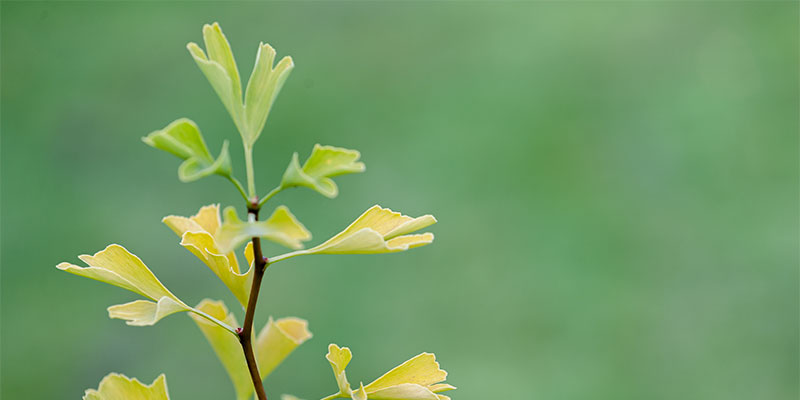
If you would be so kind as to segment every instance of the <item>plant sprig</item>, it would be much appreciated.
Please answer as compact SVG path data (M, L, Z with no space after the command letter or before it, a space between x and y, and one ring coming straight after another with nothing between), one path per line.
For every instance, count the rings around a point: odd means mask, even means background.
M398 252L433 243L433 233L415 233L435 223L436 219L430 215L413 218L377 205L365 211L341 232L313 247L305 249L304 243L312 239L311 234L286 206L277 206L267 219L259 220L262 207L277 194L290 187L307 187L329 198L338 196L338 188L332 177L366 170L359 151L317 144L301 167L298 153L293 154L279 184L260 198L256 192L253 148L263 131L274 101L294 66L292 57L284 57L275 64L276 51L269 44L259 43L255 64L244 91L231 47L218 24L203 26L205 50L195 43L188 43L187 48L230 115L243 143L246 172L246 189L234 175L226 139L217 157L212 156L196 123L183 117L142 138L146 144L173 154L184 161L178 168L178 178L184 182L192 182L211 175L219 175L230 181L245 200L246 220L239 219L235 208L229 206L221 214L219 205L204 206L193 217L168 216L161 220L181 238L180 244L195 255L222 281L244 308L244 321L240 328L236 318L221 301L206 299L194 307L189 306L165 287L139 258L120 245L113 244L91 256L85 255L79 257L88 267L62 263L57 266L61 270L121 287L147 298L108 307L109 317L126 320L128 325L149 326L174 313L187 312L208 340L233 382L237 400L248 400L254 393L259 400L268 399L262 382L296 347L312 337L307 321L293 317L270 319L258 335L254 335L254 317L264 273L269 265L298 256L320 254L370 254ZM414 399L449 400L442 392L456 388L443 382L447 374L429 353L419 354L367 385L352 389L344 371L352 356L348 348L331 344L327 355L336 379L338 391L324 399L343 398L362 400L373 398L391 400ZM108 400L124 398L151 400L168 400L165 376L161 375L150 386L116 373L108 374L96 389L87 390L83 400ZM284 245L292 251L269 258L263 257L261 239ZM241 264L235 253L243 245L246 264ZM284 400L297 398L284 394Z

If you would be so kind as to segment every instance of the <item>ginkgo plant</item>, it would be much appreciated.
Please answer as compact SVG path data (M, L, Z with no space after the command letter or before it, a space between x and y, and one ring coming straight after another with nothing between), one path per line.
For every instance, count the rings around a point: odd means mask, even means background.
M210 151L197 124L186 118L181 118L144 137L143 143L172 154L183 160L178 169L178 178L184 182L192 182L211 175L220 175L231 182L244 199L247 215L242 219L232 205L221 211L219 204L205 205L194 215L186 217L169 215L161 221L180 237L180 245L192 253L220 279L244 309L243 324L223 302L206 298L194 306L188 305L164 286L142 260L121 245L112 244L97 253L78 257L87 267L65 262L57 265L58 269L120 287L145 298L108 307L108 317L125 320L128 325L149 326L172 314L186 312L208 341L232 381L236 400L266 399L263 381L294 349L312 337L307 321L297 317L271 318L256 334L254 328L254 316L264 272L268 266L298 256L320 254L373 254L398 252L432 243L435 235L419 231L437 222L431 214L413 218L377 205L366 210L341 232L313 247L304 246L313 236L285 205L276 206L268 218L259 221L260 212L268 201L286 188L305 187L331 199L338 195L338 188L332 177L365 171L359 151L316 144L302 166L297 152L293 154L280 182L260 198L255 183L253 157L254 145L261 135L276 97L294 67L293 59L287 56L275 63L276 51L268 44L259 44L255 65L244 90L233 53L218 23L202 27L205 49L194 43L188 43L187 49L230 115L243 143L246 180L246 188L234 175L226 140L215 158ZM351 349L331 344L326 357L333 370L336 390L322 400L339 398L389 400L450 400L440 392L456 389L445 382L447 373L440 368L433 354L421 353L366 385L351 386L344 371L352 357ZM126 399L161 400L169 398L165 375L148 385L115 372L102 379L97 389L86 390L83 400L113 400ZM265 258L262 253L261 239L272 241L290 249L287 253ZM298 399L290 395L283 395L284 400ZM244 263L236 254L243 251Z

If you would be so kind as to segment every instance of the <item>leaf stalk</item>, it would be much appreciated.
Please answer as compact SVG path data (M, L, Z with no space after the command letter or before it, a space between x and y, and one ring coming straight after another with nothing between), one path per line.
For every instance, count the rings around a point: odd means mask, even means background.
M253 156L253 150L252 146L245 143L244 149L245 157L246 169L248 192L248 199L258 199L256 192L254 175Z
M263 197L258 203L258 208L262 207L265 203L278 193L283 190L283 186L278 186L274 188Z
M230 176L226 177L232 182L237 189L241 195L246 201L249 200L247 195L242 185L239 181L239 180L234 177Z

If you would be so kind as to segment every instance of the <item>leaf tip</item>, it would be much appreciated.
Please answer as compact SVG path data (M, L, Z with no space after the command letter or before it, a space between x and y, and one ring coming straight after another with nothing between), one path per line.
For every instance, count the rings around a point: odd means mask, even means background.
M69 268L74 266L74 265L67 262L62 262L57 265L56 266L57 269L64 271L68 270Z

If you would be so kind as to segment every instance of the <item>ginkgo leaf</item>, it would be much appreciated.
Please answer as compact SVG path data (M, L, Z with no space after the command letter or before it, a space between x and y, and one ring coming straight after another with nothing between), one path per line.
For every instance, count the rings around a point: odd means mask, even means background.
M191 252L208 266L231 291L243 306L247 304L252 280L252 270L248 268L247 272L241 272L235 253L222 251L217 239L214 235L220 226L219 205L209 205L201 208L195 216L185 217L170 215L161 220L181 238L181 245Z
M210 25L205 24L203 28L203 34L204 40L208 54L208 59L222 66L232 81L233 89L234 93L241 95L241 84L234 56L227 39L221 30L220 25L216 22Z
M256 141L263 129L275 99L294 66L292 57L284 57L273 67L276 52L269 44L261 43L258 49L255 65L248 82L245 94L245 116L248 136L244 140L252 146Z
M275 99L294 66L292 57L284 57L274 66L276 52L270 45L261 43L258 48L255 65L251 74L243 97L241 81L235 59L229 44L218 23L203 26L203 33L207 54L195 43L188 43L187 48L197 64L209 81L231 116L241 135L246 148L251 148L261 134Z
M179 179L184 182L190 182L212 174L230 177L232 170L228 148L228 141L224 142L220 154L216 160L212 157L196 124L189 119L181 118L171 123L163 129L155 131L141 139L147 144L155 148L166 151L184 160L178 170Z
M188 43L187 48L197 64L208 80L228 111L240 132L246 132L246 127L243 120L243 109L241 82L235 60L229 44L218 23L210 25L206 24L203 28L203 35L208 55L195 43Z
M157 303L146 300L138 300L128 303L108 307L109 318L126 320L126 324L134 326L146 326L153 325L161 319L165 317L178 312L187 311L184 305L180 304L171 298L165 296L160 298Z
M216 233L216 239L221 251L225 252L230 251L254 237L264 238L294 249L302 248L302 242L310 239L312 234L293 216L286 206L279 206L266 221L243 221L239 219L234 207L227 207L224 211L224 221Z
M426 215L416 218L412 218L376 205L366 211L344 230L325 242L310 249L297 251L270 258L271 262L276 262L300 255L309 254L371 254L397 252L402 251L432 243L434 237L433 233L410 234L415 231L430 226L438 221L431 215Z
M146 385L135 378L131 379L122 374L112 373L105 376L100 383L98 389L90 389L86 390L82 400L120 400L124 399L133 400L169 400L166 379L164 374L159 375L150 385Z
M452 385L438 383L446 380L447 372L441 369L435 359L435 355L430 353L422 353L396 367L366 386L365 390L371 399L380 400L438 400L440 396L435 393L455 389Z
M303 400L295 396L288 394L282 394L281 396L281 400Z
M255 341L254 350L260 373L263 378L270 374L294 349L312 337L312 335L308 329L308 324L306 320L294 317L288 317L274 320L270 317L268 323L259 333Z
M375 205L365 212L343 231L320 245L308 250L309 253L332 254L367 254L402 251L431 243L434 237L432 233L412 235L407 234L429 226L437 222L431 214L416 218L412 218L382 207Z
M441 382L447 378L447 372L441 369L436 361L434 353L422 353L399 365L366 386L362 384L356 391L351 390L345 374L345 368L353 356L348 348L340 348L332 343L326 356L331 364L339 387L339 392L324 399L325 400L341 397L350 397L354 400L364 400L368 398L376 400L449 400L447 396L437 394L443 391L456 389L455 387Z
M252 270L242 273L238 272L238 267L235 260L235 256L231 253L225 254L217 249L215 239L209 234L205 232L186 232L182 237L180 244L186 248L205 263L220 279L236 297L242 305L246 304L248 300L253 275Z
M366 390L371 393L394 386L401 384L415 384L423 386L429 386L444 381L447 376L447 372L441 369L435 359L435 355L430 353L421 353L391 370L366 386Z
M338 196L338 187L331 178L342 174L363 172L365 168L364 163L358 161L360 154L357 150L352 150L330 146L322 146L316 143L311 154L301 169L298 159L298 154L294 153L292 159L283 176L280 188L286 188L296 186L305 186L315 190L327 197L332 198Z
M187 305L168 290L139 258L120 245L112 244L91 256L85 254L78 257L90 267L82 267L65 262L60 263L56 267L61 270L74 274L114 285L139 294L149 299L135 301L128 303L108 307L109 317L126 320L127 324L137 326L153 325L164 317L178 312L189 311L199 315L218 325L223 329L235 334L234 330L225 323Z
M337 394L326 397L326 399L330 399L342 396L347 397L351 396L352 390L348 381L345 370L347 366L352 358L352 353L348 347L340 347L335 344L329 344L328 351L326 358L329 362L332 368L339 390Z
M241 346L238 340L223 329L203 318L189 314L208 341L228 374L234 386L237 400L248 400L253 390L253 386ZM214 301L206 298L198 304L195 308L204 312L232 326L238 326L235 316L230 313L222 301Z
M189 311L191 308L182 302L163 285L139 258L129 252L120 245L113 244L91 256L85 254L78 257L90 267L81 267L65 262L58 264L57 268L61 270L124 288L148 298L153 302L144 301L109 307L109 312L111 317L127 319L130 325L152 325L164 316L181 311Z
M270 318L268 323L260 332L254 341L253 348L260 375L262 379L269 375L296 347L312 337L307 328L307 321L293 316L276 320ZM240 344L237 338L229 334L219 327L195 315L191 315L215 351L232 380L236 391L238 400L247 399L254 390ZM233 326L237 326L236 318L228 310L222 301L214 301L207 299L201 302L196 308L219 320Z

